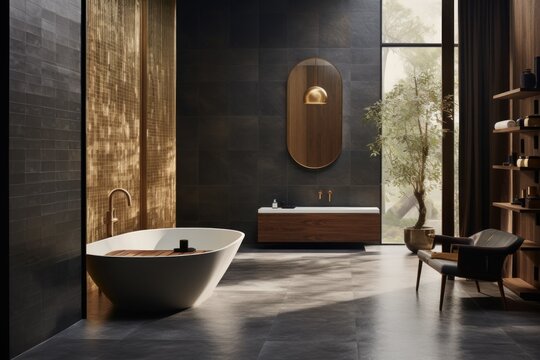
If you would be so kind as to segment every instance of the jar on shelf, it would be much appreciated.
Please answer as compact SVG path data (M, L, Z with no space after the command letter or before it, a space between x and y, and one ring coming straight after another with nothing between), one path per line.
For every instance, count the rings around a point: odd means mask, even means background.
M520 87L522 88L529 89L534 89L536 85L536 77L534 73L532 73L531 69L526 69L522 71Z
M535 74L540 74L540 56L536 56L534 61L535 65ZM537 76L536 83L536 89L540 89L540 76Z

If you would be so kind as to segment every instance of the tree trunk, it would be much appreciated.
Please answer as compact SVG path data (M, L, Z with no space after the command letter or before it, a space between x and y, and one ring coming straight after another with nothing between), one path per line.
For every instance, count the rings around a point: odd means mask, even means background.
M423 190L419 191L414 191L414 195L418 203L418 208L419 214L418 219L415 225L414 226L415 229L420 229L424 226L426 219L426 215L427 211L425 203L425 192L426 191Z
M391 208L387 209L386 213L389 213L393 215L397 218L402 218L416 205L416 201L414 197L409 195L405 195L405 196L399 199Z

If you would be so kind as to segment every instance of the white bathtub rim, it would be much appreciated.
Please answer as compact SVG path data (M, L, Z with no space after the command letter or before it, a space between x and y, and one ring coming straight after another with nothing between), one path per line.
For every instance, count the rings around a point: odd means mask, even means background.
M222 228L202 227L172 227L170 228L163 228L149 229L137 230L124 233L105 238L86 244L86 256L98 257L132 259L131 258L138 259L142 258L151 259L156 259L179 258L191 256L197 256L208 255L213 253L222 251L236 245L237 243L241 243L245 237L245 233L238 230ZM162 230L218 230L237 233L238 237L230 243L220 248L198 253L188 254L183 254L163 256L131 256L99 254L94 254L88 253L88 246L101 241L106 241L117 236L127 235L127 234L159 231Z

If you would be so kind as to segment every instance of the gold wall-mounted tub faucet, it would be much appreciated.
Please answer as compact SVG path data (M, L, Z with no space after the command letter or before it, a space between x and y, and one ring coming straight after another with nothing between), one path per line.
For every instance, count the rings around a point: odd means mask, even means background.
M109 192L108 197L108 210L106 215L107 229L107 237L110 237L114 235L114 223L118 221L115 215L115 210L113 207L113 196L116 192L120 192L124 193L127 199L128 206L131 206L132 202L132 198L130 193L126 189L120 188L115 188Z

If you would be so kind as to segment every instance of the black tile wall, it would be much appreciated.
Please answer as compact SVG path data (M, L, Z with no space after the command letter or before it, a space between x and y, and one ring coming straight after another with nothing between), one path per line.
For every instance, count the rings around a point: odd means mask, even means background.
M245 231L247 235L245 242L256 242L256 215L258 206L270 206L273 198L298 205L335 206L380 206L380 159L369 157L367 144L372 142L377 130L361 121L364 108L380 97L380 0L226 0L186 0L179 2L178 67L179 74L178 103L178 189L177 220L178 226L224 226ZM332 62L340 70L344 83L343 151L337 161L326 169L310 170L299 166L288 155L286 147L286 84L289 71L298 62L312 56L319 56ZM333 190L333 203L317 198L318 190Z
M40 1L36 0L9 0L10 41L9 88L9 287L10 310L9 324L10 358L48 338L81 318L81 130L81 33L81 0Z

